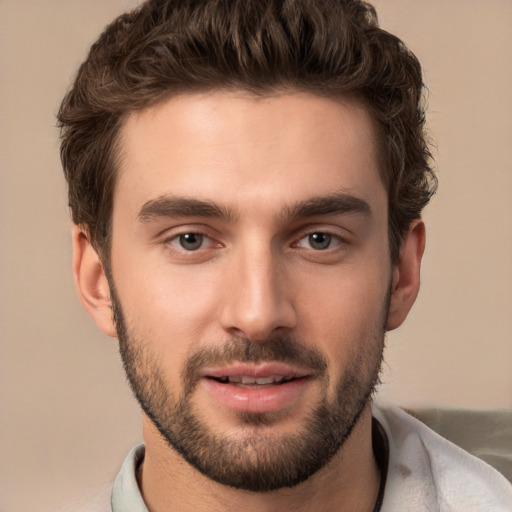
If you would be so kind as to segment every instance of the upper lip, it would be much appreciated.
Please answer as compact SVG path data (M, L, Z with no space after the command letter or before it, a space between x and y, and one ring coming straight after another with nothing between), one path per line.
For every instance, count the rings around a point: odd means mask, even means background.
M307 377L311 375L311 371L306 370L297 366L279 362L266 362L258 364L237 363L215 368L207 368L200 372L201 377L221 378L226 377L241 377L266 378L274 376L279 376L287 379Z

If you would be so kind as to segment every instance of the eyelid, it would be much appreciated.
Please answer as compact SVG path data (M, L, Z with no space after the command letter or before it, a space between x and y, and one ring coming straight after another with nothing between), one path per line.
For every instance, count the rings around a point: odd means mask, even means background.
M199 234L213 239L218 238L217 232L210 227L203 224L195 223L184 223L163 229L155 236L162 241L169 240L178 236L188 234Z

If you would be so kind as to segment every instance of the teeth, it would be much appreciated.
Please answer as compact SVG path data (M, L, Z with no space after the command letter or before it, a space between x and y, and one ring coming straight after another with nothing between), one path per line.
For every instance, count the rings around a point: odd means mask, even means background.
M276 383L280 383L292 379L288 378L288 379L283 376L272 376L261 378L257 378L249 376L231 376L227 377L222 377L220 382L228 382L238 384L238 383L246 385L268 385Z

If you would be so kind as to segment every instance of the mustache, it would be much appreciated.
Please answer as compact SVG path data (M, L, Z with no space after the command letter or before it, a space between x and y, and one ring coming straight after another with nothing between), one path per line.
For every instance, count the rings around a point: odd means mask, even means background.
M325 374L327 367L327 362L324 356L316 349L308 346L290 337L279 335L275 335L263 340L255 341L245 337L234 337L217 346L203 346L189 357L182 373L182 378L185 384L185 394L190 393L198 381L202 370L207 367L228 365L237 362L246 363L281 362L302 367L320 375Z

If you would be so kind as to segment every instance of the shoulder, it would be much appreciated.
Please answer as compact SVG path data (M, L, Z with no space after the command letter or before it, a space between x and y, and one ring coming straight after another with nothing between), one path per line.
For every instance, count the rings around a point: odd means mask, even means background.
M389 441L389 458L388 475L382 511L396 510L407 506L409 511L438 510L462 511L467 512L480 510L507 511L512 510L512 486L503 476L490 466L439 435L418 420L397 407L374 406L374 416L384 428Z

